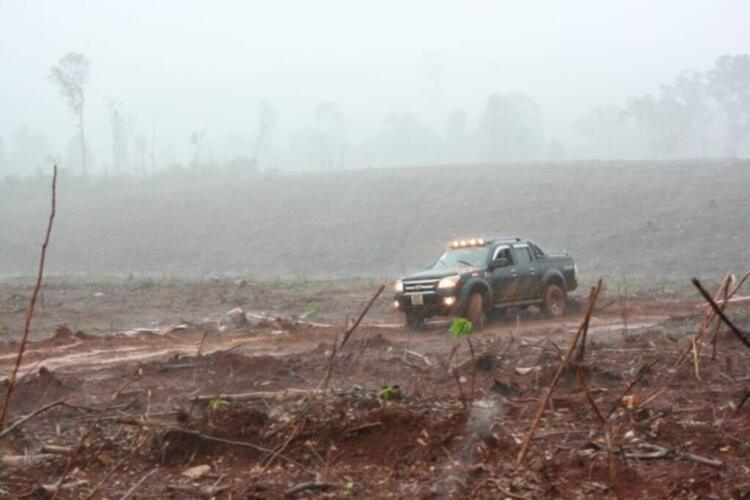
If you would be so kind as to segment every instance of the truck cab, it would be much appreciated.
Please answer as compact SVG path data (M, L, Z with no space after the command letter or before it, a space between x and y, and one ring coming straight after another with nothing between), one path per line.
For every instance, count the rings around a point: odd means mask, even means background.
M495 309L540 305L547 317L559 317L564 314L566 305L566 294L577 287L577 269L572 258L566 254L549 255L533 242L519 238L497 238L491 239L474 238L454 241L434 263L425 270L402 278L396 282L395 289L394 306L405 314L408 326L419 329L426 318L437 315L465 317L471 321L476 331L483 327L486 317Z

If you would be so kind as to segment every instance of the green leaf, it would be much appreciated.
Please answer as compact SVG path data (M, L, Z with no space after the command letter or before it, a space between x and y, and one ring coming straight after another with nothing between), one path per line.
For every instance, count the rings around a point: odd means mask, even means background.
M471 322L464 318L456 318L451 325L450 330L450 334L454 339L458 339L462 337L471 335L473 330L473 326Z
M387 401L393 398L396 394L400 387L393 385L388 385L380 388L377 392L377 397L382 400Z
M217 410L223 407L230 405L230 401L224 399L218 398L217 398L210 401L209 405L213 410Z

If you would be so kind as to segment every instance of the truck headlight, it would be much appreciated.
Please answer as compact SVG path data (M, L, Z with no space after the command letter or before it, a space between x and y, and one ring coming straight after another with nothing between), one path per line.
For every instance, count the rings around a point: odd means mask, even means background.
M438 283L438 289L445 289L454 288L458 283L460 278L457 274L453 276L451 276L441 279Z
M399 280L395 282L394 289L397 292L403 292L403 281L401 280Z

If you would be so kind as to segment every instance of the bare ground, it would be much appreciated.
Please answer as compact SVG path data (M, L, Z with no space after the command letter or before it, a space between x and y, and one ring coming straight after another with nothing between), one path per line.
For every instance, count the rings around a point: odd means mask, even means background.
M0 467L0 495L45 497L68 468L59 498L113 497L164 498L269 498L307 496L533 498L547 496L600 498L613 495L602 431L572 371L563 376L532 443L527 461L516 470L514 460L542 397L582 315L574 309L562 322L545 320L532 313L515 320L499 319L472 338L478 359L473 403L470 396L473 364L464 341L450 358L455 342L447 333L447 322L432 322L424 332L408 332L383 297L337 358L328 394L313 393L325 375L333 340L343 332L343 318L356 314L374 290L366 283L339 285L316 311L307 302L321 284L309 284L309 290L275 288L242 306L265 318L239 328L217 329L215 318L235 306L254 284L173 284L145 300L125 285L61 284L46 291L46 306L21 371L23 377L11 403L9 424L50 403L60 403L17 427L0 441L2 457L39 456L39 461ZM750 404L739 406L750 385L750 351L732 337L720 335L715 360L709 344L702 348L697 365L691 355L678 367L674 363L697 330L703 316L694 299L645 293L626 299L605 293L594 316L584 365L594 399L603 413L613 409L610 420L623 497L739 497L750 494ZM3 311L9 338L0 345L0 373L9 373L17 347L14 340L23 310ZM164 295L191 304L185 311L194 321L181 321L155 298ZM56 301L57 294L83 298L94 290L108 305L93 309L89 303ZM28 288L8 285L1 288L3 305L20 303ZM619 396L644 366L653 366L632 390L623 405ZM109 331L99 328L108 315L131 319ZM747 310L736 305L733 316L747 329ZM63 318L79 318L69 330L52 326ZM50 445L64 447L51 455L43 450Z

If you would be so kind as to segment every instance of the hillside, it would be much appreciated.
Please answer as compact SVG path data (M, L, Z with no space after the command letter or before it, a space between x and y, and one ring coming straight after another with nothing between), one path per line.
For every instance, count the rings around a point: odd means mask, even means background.
M62 177L56 224L48 261L50 274L193 276L228 274L256 277L395 276L429 263L449 240L465 236L525 235L548 250L566 250L576 258L583 275L676 277L720 274L728 270L739 271L749 266L750 163L734 161L683 162L596 162L498 166L488 165L381 169L270 178L146 179L95 181L84 187ZM0 188L0 276L33 274L49 203L47 182L39 181Z

